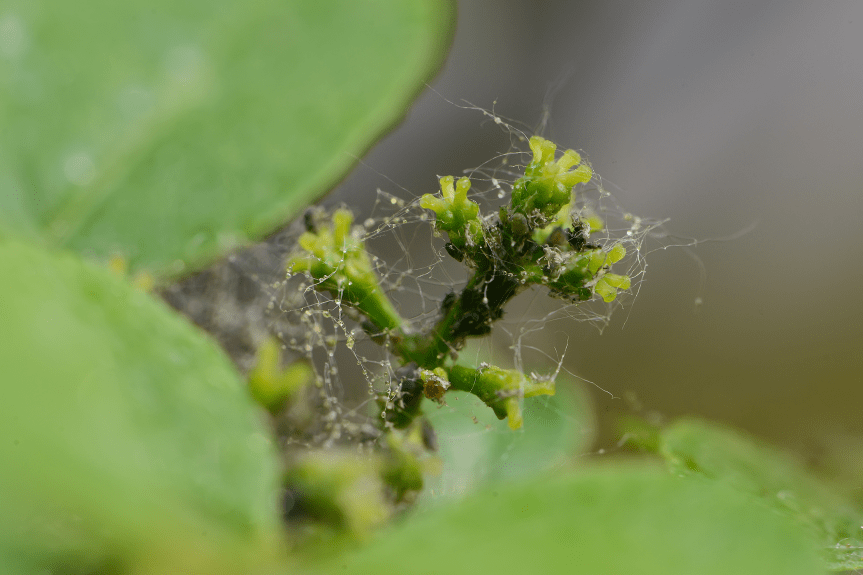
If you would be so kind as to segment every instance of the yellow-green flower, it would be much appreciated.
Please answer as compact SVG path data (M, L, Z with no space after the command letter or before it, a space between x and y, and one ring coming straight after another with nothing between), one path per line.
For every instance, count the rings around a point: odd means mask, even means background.
M530 138L529 144L533 154L533 160L525 169L525 175L516 181L512 194L512 205L513 211L529 217L539 215L535 225L543 226L556 216L562 207L570 202L572 188L577 184L589 181L592 176L592 170L588 165L582 164L580 155L573 150L566 150L560 158L555 160L556 144L538 136Z
M350 211L342 209L333 213L331 226L321 226L318 230L305 232L299 237L300 252L289 259L287 268L289 273L307 272L317 283L317 289L329 292L333 297L353 306L366 315L378 328L394 330L402 328L403 321L380 287L376 273L362 241L352 230L353 216Z
M440 179L441 191L441 197L430 194L423 195L420 202L421 207L432 210L436 216L435 225L438 230L447 232L451 243L462 250L469 247L480 245L483 238L482 226L479 217L479 205L466 197L471 185L469 178L465 177L460 178L454 186L454 176L445 176Z

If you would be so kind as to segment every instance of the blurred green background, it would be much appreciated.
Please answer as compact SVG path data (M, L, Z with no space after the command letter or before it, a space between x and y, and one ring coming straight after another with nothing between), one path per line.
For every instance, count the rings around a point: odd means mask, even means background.
M857 294L863 270L854 246L861 242L863 206L863 114L859 114L859 96L863 91L863 5L853 1L828 3L663 0L647 2L460 2L455 43L443 72L411 110L406 122L382 141L328 201L373 202L375 186L408 199L435 190L435 176L461 172L509 149L510 138L480 114L446 103L463 99L534 127L547 103L552 111L545 134L564 146L581 149L623 207L638 215L670 219L665 228L681 239L665 238L659 245L727 237L750 230L733 239L649 254L646 279L637 298L618 311L602 335L586 323L554 322L531 340L548 349L570 337L565 366L615 396L589 385L599 409L599 447L613 448L615 417L622 413L658 414L665 418L694 413L737 425L803 453L828 467L838 459L845 469L863 470L859 437L863 431L863 303ZM507 319L544 314L558 303L528 294L514 303ZM513 338L497 329L495 338L504 351ZM703 283L695 255L707 271ZM428 250L428 241L417 241L416 250Z

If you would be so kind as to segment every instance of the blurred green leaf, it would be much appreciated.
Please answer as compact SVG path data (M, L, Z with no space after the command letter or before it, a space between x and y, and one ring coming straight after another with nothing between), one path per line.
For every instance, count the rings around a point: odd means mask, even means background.
M815 574L823 570L811 541L796 525L722 484L681 479L655 469L609 465L574 475L559 475L479 493L459 503L421 513L380 535L371 545L330 561L321 571L330 573L423 574L493 574L566 573L664 575Z
M776 449L742 433L714 423L693 419L683 419L661 430L659 436L658 450L675 474L708 478L758 498L763 503L806 528L821 547L831 570L863 569L863 515L834 490L805 471L802 465Z
M16 241L0 239L0 265L5 279L0 284L0 363L3 367L3 397L0 403L0 563L30 565L63 573L132 571L142 573L180 572L184 568L197 572L246 573L259 562L273 561L280 530L278 507L278 463L265 426L229 360L214 343L152 296L134 289L108 271L81 262L73 255L54 255Z
M280 0L157 0L153 2L6 0L0 12L3 35L0 52L0 226L102 259L116 252L129 260L133 270L147 269L168 277L210 261L226 250L266 235L335 184L383 131L393 126L440 62L450 39L451 3L440 0L378 0L371 2L284 2Z
M7 575L38 575L41 570L32 565L28 565L25 559L18 557L13 557L11 553L0 545L0 573Z
M537 475L570 462L573 456L583 452L593 440L594 422L589 397L582 387L559 378L557 395L524 399L524 425L520 430L512 431L505 420L498 420L490 408L473 395L459 392L450 392L445 396L446 406L436 407L430 402L423 408L436 431L440 447L439 455L443 463L441 474L427 478L426 498L430 504L441 496L459 495L491 482Z

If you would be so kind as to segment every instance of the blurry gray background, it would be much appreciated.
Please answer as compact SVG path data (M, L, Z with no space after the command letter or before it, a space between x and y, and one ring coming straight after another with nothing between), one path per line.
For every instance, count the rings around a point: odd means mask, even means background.
M460 109L443 100L467 100L508 117L536 126L546 103L552 108L546 135L563 146L582 149L622 206L635 214L670 219L666 229L685 238L727 238L757 222L752 231L732 240L700 244L694 251L707 268L703 287L697 265L684 249L670 249L649 255L646 281L637 299L615 315L602 335L585 323L557 322L543 331L549 342L570 336L566 367L612 392L618 398L593 390L600 415L600 447L613 445L616 414L655 411L667 418L693 413L737 425L817 458L860 459L858 439L863 433L863 306L860 295L863 189L863 3L856 0L830 2L665 0L641 2L493 2L460 2L454 46L440 75L408 114L406 121L377 146L328 201L373 202L376 186L409 198L436 189L436 175L457 174L509 149L509 138L476 112ZM381 173L411 192L404 192L380 177Z

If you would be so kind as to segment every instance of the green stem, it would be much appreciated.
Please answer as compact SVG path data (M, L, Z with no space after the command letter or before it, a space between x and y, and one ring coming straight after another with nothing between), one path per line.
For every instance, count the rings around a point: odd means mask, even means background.
M363 314L379 329L400 334L404 331L405 321L397 311L389 298L376 283L363 285L356 285L360 282L353 282L352 285L345 286L341 295L343 301L349 302L359 311Z
M463 303L464 295L467 291L474 289L482 283L483 274L475 273L463 289L462 293L448 309L429 333L406 338L398 349L398 353L407 361L414 361L420 368L431 369L442 366L450 351L459 347L461 342L453 338L453 327L456 323L468 310L464 309Z
M506 408L498 393L502 389L491 385L481 377L482 370L459 365L455 365L448 370L448 379L453 389L470 393L476 396L487 405L492 408L498 419L503 419L507 416Z
M517 370L508 370L484 364L476 369L457 365L448 369L448 378L451 388L471 393L476 396L493 410L498 419L507 418L510 428L519 429L523 422L520 403L523 398L541 395L553 395L555 391L554 381L547 379L539 379L532 376L529 378Z

